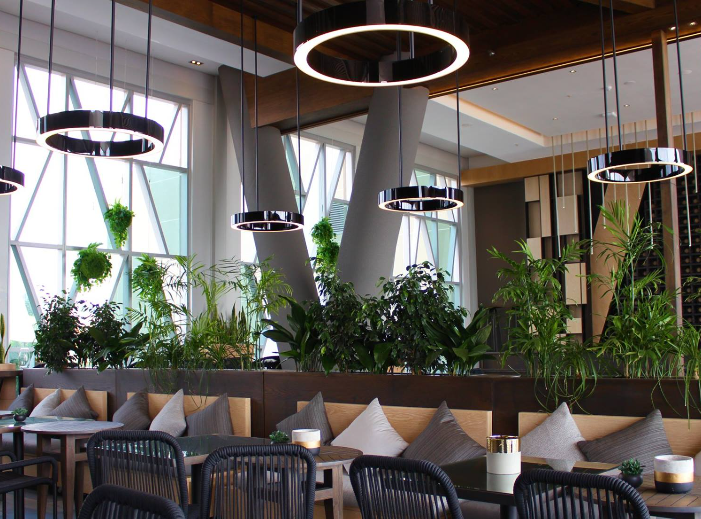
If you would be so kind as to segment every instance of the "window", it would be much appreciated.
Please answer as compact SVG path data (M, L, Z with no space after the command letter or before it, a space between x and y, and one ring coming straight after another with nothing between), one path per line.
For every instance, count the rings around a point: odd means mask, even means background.
M66 291L71 297L93 303L115 300L126 306L134 306L130 277L140 255L146 253L165 258L188 254L187 209L189 158L189 106L182 102L149 96L148 116L164 126L166 141L162 153L134 160L94 159L49 152L35 143L36 119L46 114L48 72L39 66L23 65L20 78L17 167L26 174L25 188L11 197L11 246L9 300L9 338L13 348L12 359L18 354L23 362L31 355L35 323L40 314L42 298ZM109 105L109 87L103 83L54 71L51 81L51 113L68 109L106 109ZM100 243L100 249L111 253L112 273L109 279L76 297L74 283L70 272L79 250L94 242ZM118 251L102 215L118 199L135 212L127 244ZM143 115L145 104L144 95L125 88L114 88L113 109ZM93 137L104 139L98 132L90 132Z
M401 228L398 239L393 275L404 274L407 265L428 261L451 274L448 277L449 283L454 287L453 296L453 301L457 306L462 302L460 268L460 219L458 210L403 215ZM418 166L412 173L411 185L420 185L458 188L457 179L427 168Z

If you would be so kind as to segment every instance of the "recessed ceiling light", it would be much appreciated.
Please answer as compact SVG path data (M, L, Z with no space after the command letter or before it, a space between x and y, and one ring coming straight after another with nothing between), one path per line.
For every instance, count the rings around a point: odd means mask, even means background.
M553 120L556 121L558 120L558 117L553 117Z
M571 69L569 72L572 74L576 73L577 72L576 69Z
M493 91L497 91L498 89L498 87L493 87L492 89Z
M688 24L691 26L696 26L697 24L697 22L693 21Z
M190 60L189 64L190 63L192 65L199 66L203 65L203 62L196 60Z
M625 104L624 107L630 107L630 104Z
M672 31L676 30L677 27L676 26L672 26L668 28L670 29L668 30Z

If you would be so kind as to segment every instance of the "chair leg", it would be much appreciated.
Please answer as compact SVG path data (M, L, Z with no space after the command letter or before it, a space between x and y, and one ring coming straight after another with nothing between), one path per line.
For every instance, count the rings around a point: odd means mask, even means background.
M6 494L2 494L2 518L5 519L6 519Z
M53 492L52 496L53 500L53 519L58 519L58 513L57 492L57 485L55 484L53 485L52 486Z

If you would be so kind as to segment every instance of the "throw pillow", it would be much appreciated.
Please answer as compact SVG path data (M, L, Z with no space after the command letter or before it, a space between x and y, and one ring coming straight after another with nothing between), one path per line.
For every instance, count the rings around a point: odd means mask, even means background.
M165 432L175 437L181 436L186 429L187 425L184 413L184 396L182 388L167 402L158 414L153 420L149 428L152 431L160 431Z
M402 457L429 461L439 465L457 462L484 455L487 450L463 431L444 400L437 410L428 425L422 432L408 447L402 454Z
M575 422L570 413L567 403L563 402L547 419L527 434L521 440L522 455L527 456L558 459L574 461L585 460L584 456L578 447L578 443L585 440L581 434Z
M328 419L321 391L314 396L314 397L303 409L281 421L276 426L277 430L287 433L290 438L292 429L319 429L321 433L321 441L323 445L328 445L333 439L333 434Z
M597 462L613 463L617 464L631 458L636 458L645 466L644 473L651 473L655 470L653 464L655 456L673 454L665 432L661 414L659 410L654 410L645 418L624 429L615 432L596 440L579 442L578 445L588 461Z
M81 386L74 394L51 411L50 416L77 418L92 419L96 419L98 415L91 407L89 403L83 386Z
M34 408L30 414L30 417L45 416L49 416L54 409L59 406L61 402L60 389L56 389L55 391L40 401Z
M9 406L8 410L12 411L20 408L24 408L31 412L33 408L34 394L34 384L32 384L19 394Z
M144 389L132 395L114 414L113 421L123 423L123 430L148 430L151 423L151 419L149 414L148 395Z
M365 454L398 457L409 445L390 424L383 411L376 397L368 406L347 428L332 441L331 445L358 449ZM346 464L344 468L349 469L350 464Z
M194 436L215 434L224 435L234 435L229 406L228 396L225 392L211 404L201 410L186 417L187 431L187 436Z

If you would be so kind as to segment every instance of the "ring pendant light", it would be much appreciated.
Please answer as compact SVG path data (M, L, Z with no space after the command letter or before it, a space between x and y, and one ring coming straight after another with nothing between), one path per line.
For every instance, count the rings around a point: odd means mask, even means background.
M399 174L399 187L385 190L378 194L378 205L380 209L398 212L436 212L456 209L464 206L462 190L450 187L426 186L403 186L402 122L402 88L401 85L398 89L398 106ZM457 119L457 150L458 180L460 175L461 161L460 163L459 78L457 70L456 73ZM401 52L401 36L398 34L398 52ZM410 47L413 55L413 41Z
M13 123L13 137L11 153L11 166L0 166L0 195L9 195L24 187L24 183L25 179L24 174L15 167L17 151L17 129L19 94L19 81L21 70L21 44L22 38L23 6L24 0L20 0L19 5L19 18L18 41L17 52L16 75Z
M114 61L115 47L116 1L112 0L110 54L110 103L108 111L96 110L71 110L54 113L50 112L51 75L53 66L53 42L55 7L55 0L52 0L51 15L47 115L38 120L37 144L58 153L94 157L117 158L131 158L162 151L164 143L164 129L160 124L148 117L148 107L150 80L152 11L152 0L149 0L148 16L145 94L145 116L113 111ZM88 131L102 131L112 133L112 138L108 140L96 140L89 137ZM83 138L68 136L73 132L83 132ZM114 140L117 135L125 136L128 140Z
M232 216L231 225L233 229L252 232L284 232L300 230L304 227L304 218L302 214L290 211L270 210L260 211L259 206L259 145L258 98L258 57L257 34L257 18L254 18L254 98L255 120L255 171L256 185L255 189L256 211L243 211ZM243 58L243 0L241 0L241 68L240 83L241 105L241 148L244 149L244 90L243 77L244 73ZM243 198L245 201L245 173L244 158L243 154L241 172ZM299 112L299 85L297 85L297 109ZM242 210L246 206L242 202ZM298 129L299 127L299 114L298 117Z
M588 163L588 178L592 181L616 184L648 183L672 179L688 174L693 170L689 156L685 150L672 147L650 147L630 149L623 149L620 115L620 106L618 85L617 57L613 5L613 0L609 0L615 90L616 94L616 110L618 125L619 149L611 152L608 124L608 113L607 86L605 64L605 44L602 0L599 0L603 76L604 86L604 100L606 135L606 152L590 159ZM685 146L686 138L683 84L681 63L678 59L682 112L682 129ZM675 24L677 28L677 45L679 50L678 22L676 0L674 2Z
M299 21L294 33L294 60L297 67L308 75L324 81L351 86L400 86L426 82L449 74L461 68L469 60L470 51L467 42L467 24L455 9L450 10L433 4L432 0L426 3L412 0L385 1L381 0L366 0L336 5L319 11ZM319 50L319 46L338 38L372 32L406 32L427 35L442 41L443 45L437 50L423 56L413 56L407 60L402 60L400 55L396 61L351 60L332 56Z

